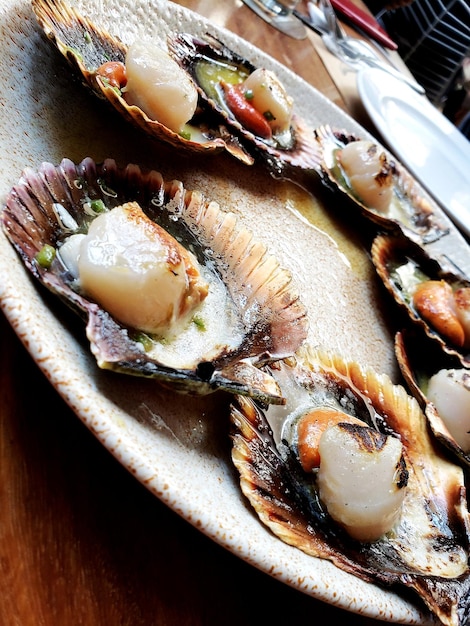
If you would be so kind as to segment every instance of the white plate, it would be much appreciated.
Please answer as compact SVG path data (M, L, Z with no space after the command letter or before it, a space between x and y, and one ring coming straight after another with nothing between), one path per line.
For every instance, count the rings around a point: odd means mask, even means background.
M358 90L368 114L392 150L401 161L427 189L459 227L470 237L470 143L456 127L431 104L424 96L420 96L403 82L378 69L370 68L358 72L357 81Z
M165 177L180 178L188 189L197 187L235 213L293 274L312 319L309 341L338 352L396 378L397 374L391 332L382 319L378 297L381 292L374 269L354 233L347 232L340 218L329 215L306 194L291 184L274 181L264 171L244 166L225 156L186 156L144 137L73 80L62 57L47 43L25 0L0 0L0 56L2 63L2 115L0 119L0 193L3 199L26 166L37 167L43 160L58 164L64 156L78 162L88 155L98 161L110 156L122 164L130 162L160 170ZM0 239L0 300L3 311L41 369L78 416L110 452L156 496L215 541L263 571L311 596L364 615L402 624L429 623L419 606L395 594L347 574L328 562L312 558L274 537L260 522L242 496L231 460L228 430L228 398L224 396L190 399L178 396L148 380L137 379L99 370L85 340L81 323L32 280L2 233ZM140 0L84 0L82 11L96 22L129 42L136 37L162 37L171 29L201 34L210 31L256 64L272 68L293 95L298 111L313 127L326 122L363 136L365 131L308 84L246 42L169 2Z

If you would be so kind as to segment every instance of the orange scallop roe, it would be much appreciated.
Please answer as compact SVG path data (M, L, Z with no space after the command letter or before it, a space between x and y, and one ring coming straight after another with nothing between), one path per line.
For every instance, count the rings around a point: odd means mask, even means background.
M299 458L304 471L309 472L319 467L320 463L319 444L321 437L326 429L331 426L341 423L352 423L364 426L366 424L361 420L336 409L328 407L318 407L303 415L300 419L297 428Z
M430 280L419 284L415 290L413 296L413 304L420 316L445 338L457 347L463 347L465 343L465 331L458 317L454 295L452 288L448 283L443 280Z

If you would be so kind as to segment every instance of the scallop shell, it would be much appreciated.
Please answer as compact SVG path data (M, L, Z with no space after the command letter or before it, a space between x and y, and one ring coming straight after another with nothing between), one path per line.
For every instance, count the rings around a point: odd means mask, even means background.
M420 243L432 243L448 233L449 229L443 225L437 216L439 212L435 203L425 192L412 175L397 161L389 154L393 168L394 190L394 200L387 215L365 205L353 193L338 165L335 155L337 150L352 142L363 138L341 130L333 129L328 126L321 126L315 131L321 151L323 178L324 182L335 192L339 191L363 215L385 229L390 230L401 230L407 236Z
M373 242L371 250L371 257L377 272L389 292L398 304L407 314L412 322L423 330L429 339L438 344L445 353L458 359L464 367L470 367L470 354L463 348L461 349L453 345L433 328L423 319L412 305L409 290L397 271L404 268L409 268L410 272L417 272L423 280L443 280L449 283L453 288L470 286L470 282L465 276L445 270L438 261L429 255L418 245L404 237L383 234L376 237Z
M410 391L416 398L425 413L434 436L462 463L467 467L470 467L470 454L461 448L449 431L433 403L429 401L426 394L429 378L442 369L458 369L462 367L460 360L445 354L434 346L430 346L425 336L420 333L405 329L396 333L395 340L395 353L402 374Z
M253 158L241 145L237 137L228 131L221 118L217 118L211 110L207 114L199 113L193 124L199 128L202 137L200 141L194 141L186 138L156 121L152 120L137 106L129 106L118 90L111 86L97 74L97 69L104 63L110 61L124 62L127 48L124 43L96 25L62 0L32 0L32 7L39 24L50 41L68 61L74 70L83 78L85 83L97 97L108 102L128 121L150 136L163 141L179 149L200 153L211 153L225 150L241 161L249 165L253 163Z
M294 114L287 144L282 145L275 140L266 140L247 130L234 116L221 99L216 99L207 92L199 80L196 70L199 62L212 62L228 66L235 70L240 69L247 75L251 74L256 68L250 61L244 58L213 36L206 34L204 39L184 32L168 38L169 51L172 55L193 79L199 91L201 98L215 111L223 117L230 128L241 137L245 145L255 149L257 153L265 162L274 175L282 176L285 166L315 171L320 168L320 158L313 131L302 119Z
M469 573L467 563L469 551L468 517L462 468L449 461L428 432L427 421L418 404L401 386L393 385L388 377L341 358L305 346L298 351L298 358L276 364L271 370L285 394L287 401L284 407L264 407L251 399L239 397L234 400L232 411L233 436L233 461L240 474L241 488L263 523L282 540L312 556L330 560L338 567L362 579L398 589L402 586L414 590L443 624L456 625L468 608ZM295 449L286 444L281 435L282 426L306 409L338 402L343 410L359 417L386 434L393 434L401 439L406 452L409 480L401 519L392 531L371 544L354 541L333 522L317 497L313 476L302 471Z
M112 159L99 164L87 158L77 165L65 158L58 167L44 162L37 171L26 169L20 181L9 193L2 215L4 230L27 267L38 280L64 300L87 320L86 332L99 367L156 379L180 391L195 394L206 394L219 389L258 397L267 402L283 402L281 391L272 377L257 366L293 353L306 338L308 322L305 309L294 290L290 273L280 267L263 245L253 240L251 233L239 225L234 214L225 212L198 192L186 190L180 181L165 181L157 171L144 172L134 164L120 169ZM97 305L78 292L71 277L57 257L49 269L45 269L36 262L36 255L47 243L57 248L64 237L79 229L84 233L94 216L89 202L100 199L108 209L136 200L144 212L195 254L208 275L206 279L216 292L223 289L226 305L216 319L208 314L207 337L187 338L193 351L194 340L199 347L197 354L188 354L188 347L154 343L145 351L138 330L124 327Z

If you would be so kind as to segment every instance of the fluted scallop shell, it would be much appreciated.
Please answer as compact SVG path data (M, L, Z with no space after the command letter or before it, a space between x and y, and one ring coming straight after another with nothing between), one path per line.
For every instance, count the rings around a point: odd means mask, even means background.
M470 454L464 451L449 431L435 406L427 397L427 389L430 378L441 369L460 369L462 366L459 359L443 353L427 341L423 334L409 329L405 329L396 333L395 340L395 353L402 374L410 391L416 398L424 411L434 435L456 458L466 466L470 466Z
M458 358L461 364L466 367L470 366L470 355L465 348L460 348L452 344L427 322L421 316L412 304L409 288L400 275L405 272L416 274L422 281L429 280L444 280L454 288L470 286L470 282L465 276L445 270L439 262L431 256L420 246L404 237L383 234L375 237L371 250L371 257L376 269L386 288L396 302L407 314L412 322L423 330L429 339L438 344L443 351L449 355Z
M328 126L321 126L315 130L321 153L323 177L327 185L335 191L339 191L355 207L367 218L388 230L400 229L408 236L417 241L424 243L430 243L447 234L448 230L439 218L436 204L417 182L415 178L395 159L389 155L393 171L394 190L393 199L390 209L387 213L383 213L367 206L354 194L336 159L335 153L348 144L363 138L345 131L334 129Z
M65 158L58 167L44 162L37 171L28 168L8 195L2 214L3 228L27 267L38 280L64 300L87 320L86 332L99 367L156 379L181 391L196 394L206 394L218 389L261 397L267 402L283 402L281 392L273 377L259 369L259 365L292 354L305 339L307 332L306 312L293 287L291 274L280 267L264 246L253 239L251 233L239 224L235 215L224 211L197 191L187 190L179 181L165 181L157 171L144 172L135 164L120 168L112 159L99 164L88 158L77 165ZM100 199L109 210L128 201L137 201L145 213L195 254L208 276L206 280L216 289L225 289L227 302L220 324L215 319L202 340L196 355L192 354L193 342L189 348L167 345L151 344L144 349L137 329L127 328L96 304L79 293L71 276L56 257L50 269L45 269L36 262L36 254L47 244L58 247L65 236L78 229L84 233L94 216L89 202Z
M274 139L266 140L254 134L245 128L234 116L224 102L222 97L218 99L208 93L197 74L197 67L200 62L212 62L216 64L228 66L235 70L239 68L247 75L251 74L256 68L251 62L238 54L216 38L207 33L204 39L185 33L180 33L169 37L168 42L170 53L189 74L193 79L198 88L201 97L210 107L224 118L228 126L243 139L244 145L255 149L275 175L282 175L283 168L287 165L302 169L315 170L320 166L319 153L313 130L298 116L294 114L288 140L283 145Z
M107 32L81 14L63 0L32 0L32 6L39 24L48 38L80 76L95 95L111 104L126 120L142 130L150 136L170 144L179 149L202 153L218 152L225 150L246 164L253 164L253 158L241 145L237 138L225 126L222 119L215 116L213 111L198 112L193 125L200 131L200 135L196 140L185 138L157 121L150 119L138 106L129 106L120 92L97 74L97 69L104 63L110 61L125 61L127 47L121 40ZM162 48L166 45L166 41L160 41Z
M401 386L392 384L389 378L335 355L319 352L305 345L297 354L298 359L276 364L271 371L285 393L287 402L284 407L264 407L251 399L239 397L234 400L232 412L233 434L233 461L240 474L241 488L263 523L282 540L312 556L330 560L338 567L360 578L397 589L402 585L417 592L429 609L445 624L456 626L467 609L469 537L463 470L448 460L429 433L426 419L417 402ZM401 519L392 531L371 544L354 541L333 522L317 498L313 475L303 473L295 451L280 439L281 425L309 407L331 405L339 403L343 410L366 421L373 427L400 438L406 451L409 480Z

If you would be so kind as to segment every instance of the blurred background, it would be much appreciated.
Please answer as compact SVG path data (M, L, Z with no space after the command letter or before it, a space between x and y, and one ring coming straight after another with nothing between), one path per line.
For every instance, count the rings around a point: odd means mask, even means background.
M365 0L368 7L398 45L398 50L410 71L425 89L428 97L435 106L459 128L466 137L470 139L470 0Z

